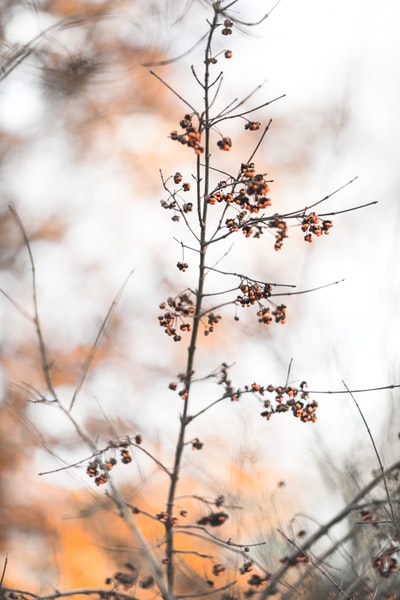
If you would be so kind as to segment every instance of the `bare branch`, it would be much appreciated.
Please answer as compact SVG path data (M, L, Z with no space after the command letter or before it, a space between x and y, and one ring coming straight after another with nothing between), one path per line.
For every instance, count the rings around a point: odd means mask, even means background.
M5 575L7 569L8 559L8 555L6 554L4 561L2 572L0 580L0 590L3 589L2 587Z
M104 335L111 318L121 298L127 284L134 272L133 269L129 274L113 300L109 309L100 327L94 342L85 360L82 365L78 378L77 384L73 393L68 411L71 412L76 401L77 397L83 386L91 365L95 357L97 350Z
M21 598L30 597L36 600L56 600L59 598L72 597L81 595L86 596L96 595L101 598L105 596L116 599L121 598L124 600L137 600L137 597L127 593L116 590L100 588L85 588L62 592L60 591L56 591L52 594L43 595L39 595L25 590L21 590L16 588L3 587L0 589L4 592L16 594Z
M390 510L392 522L397 532L397 537L400 534L398 520L396 517L389 490L386 476L384 467L382 462L373 436L366 419L355 397L354 393L350 390L345 381L342 381L343 384L353 401L361 417L368 434L376 456L379 466L382 479Z
M150 74L153 76L159 81L177 97L187 106L190 108L193 113L197 114L196 111L192 105L172 87L168 84L157 74L154 71L150 70Z
M179 61L187 56L194 50L206 39L208 35L208 30L203 36L202 35L196 43L183 53L175 57L169 59L165 59L158 61L153 61L147 62L142 64L142 66L147 67L155 67L168 65Z

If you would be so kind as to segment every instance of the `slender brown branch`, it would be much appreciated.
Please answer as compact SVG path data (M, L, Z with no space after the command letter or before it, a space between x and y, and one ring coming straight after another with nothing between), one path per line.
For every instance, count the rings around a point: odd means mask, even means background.
M277 1L267 13L261 17L258 21L252 22L248 22L240 20L235 17L235 23L237 23L246 27L250 27L259 25L265 21L270 15L275 8L279 5L282 0L277 0ZM225 7L222 11L224 15L225 13L231 6L237 2L237 0L234 0L231 4Z
M358 176L355 176L344 184L339 187L332 192L321 199L310 205L306 206L304 210L307 211L314 208L320 204L325 202L330 198L338 193L350 185L358 179ZM368 206L370 204L368 204L364 206Z
M266 135L271 125L272 121L272 119L270 119L266 126L264 128L263 132L254 149L249 157L246 163L250 163L256 154L258 150L263 142Z
M136 596L123 592L115 590L102 588L85 588L67 591L63 592L58 590L51 594L43 595L39 595L28 591L15 588L3 587L2 586L1 591L18 595L19 598L28 597L34 598L36 600L56 600L60 598L79 596L81 595L86 596L96 595L101 598L104 597L117 598L115 599L121 598L124 600L138 600Z
M7 299L18 311L22 316L31 322L34 323L34 318L15 300L6 292L2 289L0 289L0 293L2 293Z
M374 387L353 389L349 391L354 394L357 393L364 393L376 391L380 391L400 388L400 384L391 384L389 385L380 386ZM323 394L332 395L347 394L350 392L347 390L345 390L308 390L308 394Z
M167 83L157 74L154 71L150 70L150 74L156 78L159 81L177 97L178 97L181 102L182 102L191 109L193 113L197 114L196 111L192 105L182 96L171 86Z
M233 581L221 587L215 588L213 590L206 592L201 592L193 594L179 595L176 596L177 599L182 599L197 598L207 596L214 595L219 592L224 591L231 588L232 586L236 585L237 581Z
M343 279L339 280L311 288L306 289L304 290L300 290L292 292L284 292L270 293L272 294L268 297L275 297L288 296L305 294L321 290L344 282L346 280Z
M396 529L398 538L400 535L398 520L396 517L389 490L386 476L384 467L373 436L366 419L356 399L354 394L347 385L343 379L342 382L348 393L352 399L360 415L365 427L369 437L375 453L378 462L383 483L388 502L390 508L390 512L393 525Z
M47 353L47 350L42 330L39 313L38 302L36 276L36 269L30 242L23 223L18 213L14 207L10 205L9 209L22 235L29 258L32 278L32 292L33 308L34 314L32 318L34 325L38 342L42 371L47 388L51 396L57 405L70 421L80 438L94 451L96 451L96 446L87 433L85 433L78 423L70 414L60 401L53 384L51 373L51 368Z
M220 118L237 109L244 104L255 95L255 93L263 87L266 81L260 83L246 96L242 100L235 99L231 102L223 109L216 116L216 118Z
M0 589L1 591L2 587L5 575L7 568L8 561L8 557L6 554L4 561L2 572L0 580Z
M183 53L175 57L169 59L165 59L158 61L153 61L142 63L142 66L147 67L154 67L163 66L175 63L189 55L192 51L196 49L208 36L208 32L207 32L197 40L194 45L187 50Z
M37 474L41 476L55 473L79 466L84 463L88 462L112 449L116 449L116 443L112 441L104 448L98 449L92 454L88 457L61 467L43 472ZM128 436L127 442L131 446L135 448L148 456L159 467L171 478L171 473L165 465L160 461L149 451L140 444L134 443Z
M100 327L93 344L89 351L85 360L82 365L78 378L77 384L73 393L68 411L71 412L78 396L82 388L101 341L105 333L112 316L121 298L124 290L135 270L132 270L128 275L120 289L113 300L107 313Z
M283 94L261 104L247 110L239 113L231 114L218 118L218 117L212 120L212 125L214 126L221 122L225 120L231 119L235 119L246 115L251 114L285 97L287 94Z
M50 370L50 364L48 358L39 317L37 293L36 274L36 270L32 252L29 239L22 221L16 210L13 206L9 205L9 209L22 235L26 249L28 253L31 270L32 280L32 294L34 314L33 319L38 340L43 374L48 388L51 394L55 400L58 400L57 395L53 386Z

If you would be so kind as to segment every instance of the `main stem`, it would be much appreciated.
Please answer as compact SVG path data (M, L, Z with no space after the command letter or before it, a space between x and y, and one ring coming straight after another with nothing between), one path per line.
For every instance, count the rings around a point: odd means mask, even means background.
M189 346L184 380L186 395L180 420L180 427L176 447L174 465L172 472L167 502L166 539L167 577L168 593L170 597L174 595L175 566L174 553L174 533L171 525L177 486L179 478L184 447L186 430L188 423L188 415L192 380L193 376L197 342L201 317L203 311L202 306L204 295L205 274L206 270L205 261L208 246L206 232L210 168L210 119L209 112L210 108L209 95L210 86L209 82L210 76L209 69L211 53L211 42L218 20L218 12L214 4L214 16L211 26L205 51L204 92L204 110L199 119L199 132L204 135L205 162L202 167L199 155L197 156L196 167L196 177L197 211L199 222L199 267L195 309L192 332Z

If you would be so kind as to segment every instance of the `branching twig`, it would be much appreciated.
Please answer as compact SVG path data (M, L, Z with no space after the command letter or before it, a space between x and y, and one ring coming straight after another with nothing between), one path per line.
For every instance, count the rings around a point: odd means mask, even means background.
M176 96L179 100L185 104L191 109L194 114L197 114L193 106L181 95L171 86L167 83L157 74L154 71L150 70L150 74L156 78L159 81Z
M236 581L233 581L221 587L215 588L211 591L192 594L180 595L176 596L177 599L181 599L183 600L185 599L198 598L206 596L214 595L219 592L225 591L225 590L229 589L237 583Z
M136 596L116 590L100 588L85 588L62 592L60 591L56 591L52 594L40 595L28 591L15 588L3 587L1 591L14 594L14 598L19 600L28 597L32 598L35 600L56 600L60 598L79 596L87 596L96 595L101 598L104 597L108 597L117 599L120 598L124 600L137 600Z
M89 436L83 430L78 423L60 401L53 384L51 373L50 363L48 359L47 350L43 334L39 315L36 276L36 269L29 239L22 221L19 215L14 207L10 205L9 209L22 235L26 249L28 253L32 277L32 289L33 309L34 313L32 319L34 324L39 347L39 352L41 360L42 371L47 388L54 401L63 413L67 416L80 438L94 451L96 451L96 446Z

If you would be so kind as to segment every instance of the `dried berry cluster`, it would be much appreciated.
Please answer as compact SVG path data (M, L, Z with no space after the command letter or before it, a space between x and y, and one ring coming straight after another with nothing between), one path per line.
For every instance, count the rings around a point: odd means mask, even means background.
M302 231L306 233L304 240L311 243L313 239L313 235L319 237L323 234L328 235L330 229L333 225L332 220L321 220L319 216L314 211L309 214L304 216L302 221L301 226Z
M169 527L173 527L177 525L179 521L178 517L169 516L167 512L163 511L162 511L156 515L156 518L167 526Z
M87 475L91 478L94 478L94 481L97 486L105 484L109 478L109 473L118 462L115 456L102 458L96 457L90 461L86 470ZM124 464L128 464L132 461L132 457L128 447L133 443L130 438L125 438L123 439L110 442L108 448L112 448L113 450L118 449L120 453L120 461ZM140 445L142 441L142 437L140 435L136 435L133 439L135 444ZM105 450L102 455L106 452Z
M268 585L272 578L272 575L269 573L265 573L262 575L253 572L251 576L246 583L252 588L257 588ZM242 575L248 574L254 570L253 562L247 559L239 569L239 573ZM213 564L212 573L213 577L218 577L222 575L226 572L226 567L220 563ZM250 589L246 592L245 597L250 598L255 592L255 590ZM214 582L209 580L207 582L210 587L214 587Z
M261 124L260 122L252 121L248 121L245 125L245 130L254 131L258 130L261 128Z
M291 557L286 556L280 560L281 563L292 567L297 566L300 564L305 564L309 563L309 559L307 555L301 551L300 551L295 554L296 555L289 556Z
M172 140L180 142L182 144L194 149L195 154L199 155L204 152L204 148L201 144L201 134L198 128L194 127L192 120L192 116L190 114L186 114L183 119L179 123L181 129L185 131L179 134L176 130L171 131L170 136Z
M200 450L203 448L204 444L204 443L200 441L200 439L196 437L190 443L192 447L192 450Z
M217 145L220 150L224 151L228 151L231 149L232 145L232 141L230 137L222 137L221 139L217 141Z
M304 389L308 386L304 380L300 385L299 389L291 386L272 386L274 385L263 386L255 382L250 385L246 385L242 388L234 389L231 381L228 375L228 367L224 362L220 370L221 377L218 383L224 385L226 392L223 397L228 397L233 401L238 401L243 393L251 393L263 397L266 392L271 393L275 392L276 395L273 401L269 399L262 401L266 409L260 414L269 420L274 413L281 413L291 411L294 417L298 418L303 422L315 422L317 418L316 412L319 404L315 400L309 401L309 393Z
M262 575L253 573L249 579L248 578L247 584L250 586L243 596L246 598L251 598L258 590L262 586L268 585L272 578L272 575L269 573L265 573ZM213 577L218 577L226 573L226 567L220 563L213 564L212 573ZM243 565L239 570L240 575L246 574L252 571L254 567L252 561L246 561ZM212 588L215 586L214 581L208 580L205 582Z
M272 310L268 307L262 306L257 313L258 318L258 322L268 325L274 320L276 323L285 324L286 322L286 305L282 304L278 305Z
M172 200L169 202L165 200L160 201L161 206L165 209L169 209L174 211L174 215L172 216L171 220L175 222L179 222L181 213L187 214L193 210L193 203L189 202L183 203L181 207L175 198L172 197ZM183 191L188 191L191 187L182 187ZM184 184L184 186L190 186L190 184Z
M233 22L231 19L227 18L224 21L223 28L221 31L222 35L231 35L232 33Z
M361 518L364 523L368 523L372 524L375 528L378 528L379 526L378 520L377 516L373 514L370 510L366 509L362 509L360 512Z
M249 280L245 280L240 284L239 288L242 294L238 295L235 302L238 305L242 307L248 307L253 305L258 301L259 307L257 314L259 323L268 325L275 321L276 323L285 324L286 322L286 304L276 305L273 309L263 306L260 301L264 299L269 299L272 293L272 284L262 284Z
M177 342L181 341L182 337L177 330L178 326L180 332L190 332L193 326L188 322L188 318L193 318L195 310L193 300L186 292L179 295L175 298L170 297L166 302L162 302L158 307L164 311L167 307L171 310L168 310L158 317L159 325L165 328L165 333ZM206 314L202 320L204 327L204 335L207 336L214 331L215 326L219 323L222 316L211 311ZM178 263L178 268L184 272L188 266L187 263Z
M121 585L123 590L127 591L132 588L135 583L137 579L137 571L135 567L129 563L125 563L124 567L130 571L130 573L121 571L116 572L112 577L108 577L105 582L108 586L114 584L118 589Z
M158 306L162 310L169 309L161 315L158 318L160 326L164 328L167 335L172 337L174 341L178 342L182 339L181 335L177 332L177 327L182 332L191 332L191 324L187 322L187 318L193 317L195 311L193 301L188 293L183 293L174 298L168 297L167 302L163 302Z
M110 585L114 584L117 590L122 586L122 590L129 591L136 582L138 576L137 572L133 574L125 572L118 571L111 577L107 578L105 584ZM151 588L154 584L154 580L153 576L148 576L139 581L139 588L146 589ZM100 597L102 600L121 599L127 595L115 595L115 593L109 594L105 593L101 593ZM130 570L136 571L135 567L129 563L125 563L125 567Z
M254 305L255 302L260 300L270 298L272 291L272 284L260 284L251 280L245 280L240 284L239 288L243 295L237 295L236 302L243 307Z
M226 363L222 363L222 364L218 372L217 377L218 384L223 386L225 390L225 395L233 400L239 398L234 398L236 393L232 385L232 382L230 378L229 371L229 367Z
M392 574L398 572L398 561L394 558L388 553L385 553L380 556L374 561L374 567L380 576L388 578Z
M230 183L221 180L216 188L207 198L207 202L212 205L223 202L234 207L238 207L243 210L233 219L227 219L225 223L229 230L236 231L243 226L245 219L248 214L258 213L261 210L271 206L271 200L267 195L270 189L264 173L256 173L254 163L242 163L238 179ZM230 138L223 138L224 145L231 146ZM236 193L236 186L245 184ZM223 191L228 187L231 191ZM228 149L224 147L221 149Z
M214 332L214 326L219 323L222 317L219 315L214 314L213 312L209 312L207 315L207 322L205 326L204 333L205 336L207 336L211 333Z
M113 457L105 461L102 461L98 458L91 461L88 466L86 472L89 477L93 478L97 486L104 484L108 481L108 474L117 462Z
M281 249L283 245L283 240L288 238L288 227L285 221L278 217L274 217L274 218L268 221L268 227L272 229L276 229L274 249L277 251Z
M274 413L279 413L291 411L294 417L298 418L303 422L315 422L317 419L316 411L319 405L315 400L309 401L309 395L305 388L307 386L306 382L302 382L299 389L289 386L277 386L269 385L265 388L254 382L251 387L252 391L259 393L260 395L264 395L265 391L271 393L275 391L276 395L274 399L275 407L270 399L264 401L265 410L260 414L269 420Z
M261 586L266 586L272 578L272 574L267 573L262 576L261 576L257 574L253 574L248 581L248 585L252 586L257 588Z
M210 512L210 514L201 518L196 522L200 525L208 525L213 527L217 527L222 525L226 522L229 517L227 513L220 511L218 512Z
M188 268L189 267L188 263L180 261L178 261L176 266L180 271L185 272Z

